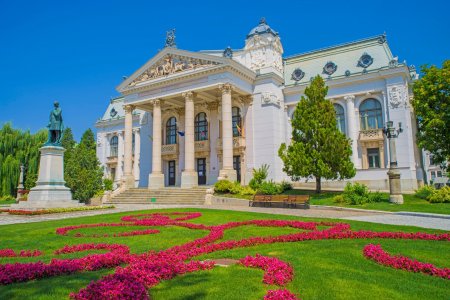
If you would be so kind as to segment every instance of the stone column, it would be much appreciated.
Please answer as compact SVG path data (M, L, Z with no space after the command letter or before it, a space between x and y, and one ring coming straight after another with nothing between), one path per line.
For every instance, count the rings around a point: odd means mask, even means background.
M132 113L135 107L131 105L124 105L125 115L125 145L124 162L124 170L123 183L127 189L135 187L135 181L134 176L132 172Z
M345 102L346 100L347 124L348 136L352 141L352 161L354 164L356 169L360 169L361 167L358 157L358 134L355 117L355 109L354 104L355 96L353 95L349 95L344 97Z
M140 128L137 128L134 132L135 136L135 140L134 159L133 172L135 179L139 179L140 175Z
M164 187L164 175L161 170L162 165L161 162L161 152L162 140L161 117L161 108L162 100L157 99L153 101L153 133L152 156L152 172L149 176L149 189L158 189Z
M185 167L182 173L181 178L181 188L189 188L193 187L198 186L198 175L195 169L195 153L194 130L194 92L187 92L182 94L185 99L185 163Z
M233 142L232 119L232 101L231 97L232 85L227 83L228 84L221 84L219 87L222 93L222 157L223 155L222 164L222 168L219 173L219 180L224 179L231 181L237 181L237 175L236 170L233 169Z

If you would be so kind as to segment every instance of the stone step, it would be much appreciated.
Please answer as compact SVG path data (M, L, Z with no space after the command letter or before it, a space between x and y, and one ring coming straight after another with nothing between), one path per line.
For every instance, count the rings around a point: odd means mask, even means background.
M145 188L138 188L130 189L112 198L108 203L115 204L151 204L184 205L200 205L204 203L206 191L209 187L199 187L187 189L178 188L177 186L172 188L167 188L154 190L150 190ZM152 199L156 200L153 203Z

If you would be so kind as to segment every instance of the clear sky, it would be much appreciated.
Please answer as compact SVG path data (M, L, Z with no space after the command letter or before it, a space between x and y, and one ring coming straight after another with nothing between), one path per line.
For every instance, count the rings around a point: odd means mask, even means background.
M442 61L450 58L450 1L395 1L358 1L280 0L236 1L232 0L212 1L134 1L68 0L40 1L0 0L0 124L11 121L14 127L35 131L45 127L54 100L59 100L62 107L66 125L72 128L77 139L89 127L93 128L96 120L104 113L110 98L118 95L115 88L122 80L122 76L130 75L163 48L166 31L175 27L178 48L192 51L243 47L246 35L264 16L271 27L280 33L286 56L385 33L394 56L413 65L432 64L441 65Z

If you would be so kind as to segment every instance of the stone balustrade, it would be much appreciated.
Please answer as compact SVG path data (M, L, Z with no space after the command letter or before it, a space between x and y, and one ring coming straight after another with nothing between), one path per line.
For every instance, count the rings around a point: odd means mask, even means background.
M368 141L380 141L384 140L384 138L383 129L379 128L381 129L373 129L361 130L359 134L359 141L363 142Z

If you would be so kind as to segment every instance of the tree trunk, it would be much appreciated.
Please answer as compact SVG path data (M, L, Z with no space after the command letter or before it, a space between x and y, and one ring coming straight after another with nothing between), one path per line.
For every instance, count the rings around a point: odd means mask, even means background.
M319 194L321 193L321 177L316 177L316 193Z

